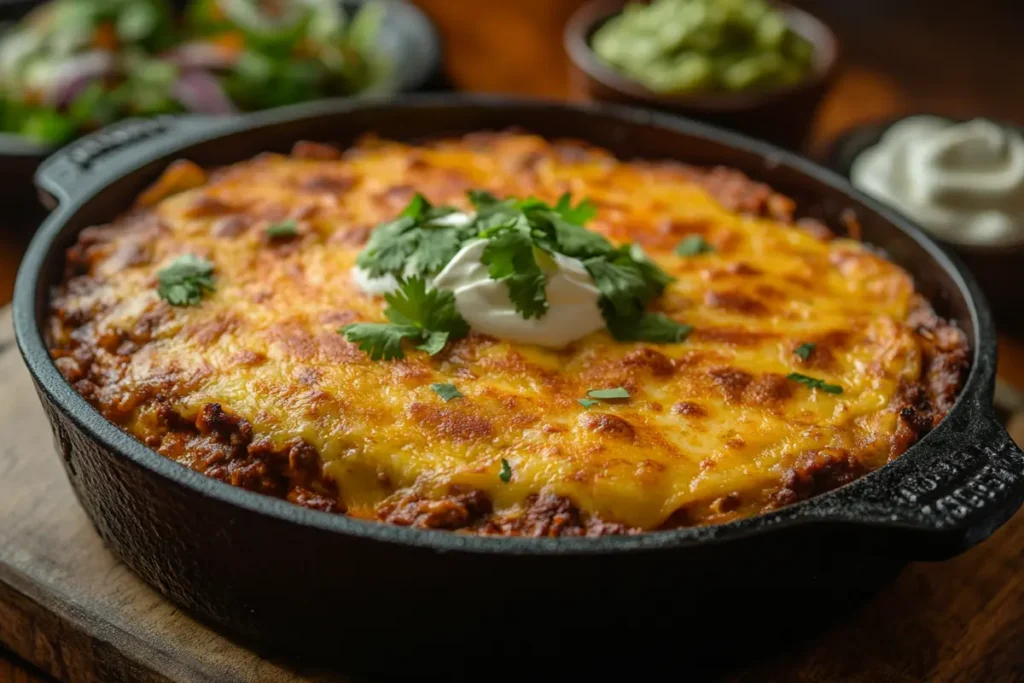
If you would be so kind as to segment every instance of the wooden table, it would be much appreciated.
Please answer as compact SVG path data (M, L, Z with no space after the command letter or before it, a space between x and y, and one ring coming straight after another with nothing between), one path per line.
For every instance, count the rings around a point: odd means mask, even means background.
M1024 681L1024 538L1024 514L1019 514L984 545L947 563L911 565L874 600L845 623L732 677L734 681L796 680L807 681ZM958 116L986 115L1024 124L1024 91L1019 86L1019 74L1024 73L1024 49L1019 45L1024 19L1024 3L1014 0L977 3L924 0L805 0L802 4L829 21L840 35L844 51L842 73L819 113L808 152L819 155L834 136L854 124L894 114L929 111ZM561 49L561 27L580 0L517 0L513 2L471 2L467 0L418 0L440 27L447 46L447 71L452 85L458 89L577 99L581 96L570 89L566 59ZM0 305L10 299L16 266L27 242L25 230L0 232ZM1000 349L1000 377L1024 388L1024 342L1004 337ZM50 680L24 663L0 652L0 683L31 683Z

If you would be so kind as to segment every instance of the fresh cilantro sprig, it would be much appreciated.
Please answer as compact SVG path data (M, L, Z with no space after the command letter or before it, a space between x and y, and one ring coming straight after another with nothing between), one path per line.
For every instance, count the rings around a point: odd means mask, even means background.
M416 343L416 348L433 356L441 351L448 341L464 337L468 332L468 325L455 308L454 295L449 291L428 288L425 280L421 278L411 278L400 281L400 288L394 292L384 295L388 306L383 310L390 323L354 323L341 327L338 331L349 341L355 343L374 360L390 360L404 357L402 341L408 339Z
M580 260L593 279L600 296L599 305L609 331L619 341L681 342L693 329L689 326L645 309L673 280L635 245L614 246L602 235L582 225L596 215L596 204L586 199L574 205L568 192L562 195L553 206L535 197L499 199L485 190L472 190L467 194L477 214L468 222L451 207L434 207L420 195L416 195L399 217L378 227L356 263L372 277L387 275L428 278L441 271L466 243L480 238L487 241L480 258L492 279L504 282L516 311L525 319L540 318L548 313L547 274L556 268L555 256L559 254ZM391 342L389 349L401 348L401 338ZM392 329L392 336L402 331Z
M583 262L602 295L599 303L609 331L618 341L647 341L659 343L674 343L684 340L692 331L693 327L675 321L663 315L646 311L647 305L661 294L672 279L645 256L641 250L635 246L624 245L603 256L591 257Z
M556 268L552 255L558 253L573 257L584 251L605 253L612 247L601 235L585 229L579 224L596 214L596 206L585 199L573 207L569 193L563 194L554 207L536 198L499 200L486 191L471 191L469 197L477 212L475 222L478 228L478 237L489 240L480 258L489 269L490 278L506 282L512 304L525 319L539 318L547 313L546 271Z
M843 394L843 389L841 386L827 383L823 380L798 373L790 373L786 378L790 380L805 384L812 389L819 389L831 394Z
M554 207L555 212L563 219L571 224L582 225L596 216L598 206L588 199L581 200L574 208L571 203L571 195L567 192L562 195Z
M546 295L546 276L539 262L539 256L536 252L533 240L526 225L507 230L501 231L488 241L481 255L481 262L488 266L489 276L495 280L503 280L508 288L509 296L517 311L526 319L542 317L548 311L548 303Z
M402 345L402 339L421 339L421 330L414 326L406 326L384 323L355 323L341 327L338 331L344 335L347 341L357 344L359 348L367 353L371 360L391 360L405 357Z
M584 228L582 223L596 215L596 206L587 199L574 206L567 192L553 207L535 198L499 200L489 193L477 191L469 194L477 212L480 236L490 239L482 258L493 279L506 279L513 304L524 318L541 317L547 310L543 262L545 254L561 254L581 260L601 294L600 306L609 331L619 341L645 341L671 343L683 340L693 330L690 326L676 322L663 315L645 312L646 307L673 279L646 257L636 245L613 246L602 234Z
M213 278L214 265L208 261L193 254L185 254L175 259L170 265L157 273L159 285L157 291L158 296L174 306L193 306L199 304L205 292L211 292L215 290Z
M492 194L483 190L470 190L467 195L480 216L513 216L522 213L535 220L543 216L549 220L555 216L571 225L580 226L596 216L597 206L588 199L581 200L577 205L572 206L571 193L565 192L553 206L532 196L522 200L511 198L500 200Z
M458 252L466 242L475 236L476 228L452 207L434 207L418 193L396 219L379 225L373 232L365 248L357 257L357 265L374 278L384 276L428 278L436 275Z

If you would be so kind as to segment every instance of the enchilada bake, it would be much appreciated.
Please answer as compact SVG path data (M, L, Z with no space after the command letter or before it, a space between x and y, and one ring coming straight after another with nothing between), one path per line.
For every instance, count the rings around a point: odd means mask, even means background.
M66 277L53 291L47 343L62 375L104 416L162 455L214 478L303 506L387 523L482 534L544 536L634 533L729 521L784 506L842 485L899 457L950 410L969 364L966 338L958 328L937 317L905 271L870 249L811 220L794 218L794 202L734 170L696 168L669 161L623 161L582 143L502 131L410 145L370 138L345 151L313 142L209 172L185 160L173 163L126 216L83 231L67 252Z

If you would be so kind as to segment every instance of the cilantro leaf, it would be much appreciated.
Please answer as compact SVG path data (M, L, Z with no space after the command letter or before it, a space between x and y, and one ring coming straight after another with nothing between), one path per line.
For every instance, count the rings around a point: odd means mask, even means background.
M500 232L491 237L481 255L481 262L489 267L488 271L491 278L498 280L514 275L523 273L533 270L539 270L533 252L533 241L528 231L521 229L509 229Z
M608 329L617 340L645 340L655 342L676 342L688 335L692 328L659 315L646 314L644 308L650 301L661 294L672 278L646 257L636 245L628 246L623 245L605 257L593 257L583 261L601 295L600 304Z
M402 286L394 292L385 295L385 299L389 305L384 312L386 317L393 323L400 325L413 325L427 332L447 332L452 339L464 336L468 333L468 325L455 308L455 298L453 293L447 290L427 289L426 281L421 278L411 278L402 282Z
M358 256L356 262L359 267L367 271L372 278L381 277L388 274L399 276L403 273L406 263L419 247L420 237L416 231L417 221L410 216L404 216L377 226L372 233L364 249Z
M677 246L675 250L676 254L683 257L694 256L707 253L711 253L715 251L714 247L710 244L700 235L690 235L682 240Z
M594 257L582 262L593 279L596 287L602 295L601 305L607 322L616 318L631 319L639 317L646 302L654 297L654 290L645 277L641 269L632 261L620 259L612 260L602 257Z
M512 470L510 465L507 459L501 457L501 468L499 474L499 479L506 484L509 483L512 477Z
M212 274L214 269L213 263L192 254L184 254L176 259L167 267L157 273L159 284L157 290L158 295L172 305L179 306L190 306L199 304L205 291L210 292L215 290Z
M660 295L665 288L674 281L673 277L661 269L658 265L648 258L641 247L636 244L631 244L628 249L629 256L635 263L637 268L641 271L643 275L651 284L655 291L655 296Z
M468 325L456 309L453 292L427 288L426 281L421 278L411 278L400 282L400 288L394 292L384 295L388 305L384 312L390 323L356 323L344 326L338 330L347 340L358 344L361 349L367 352L372 360L389 360L404 357L401 343L404 338L418 342L416 348L432 355L439 353L448 341L460 338L468 334Z
M441 331L437 332L425 332L422 334L423 342L415 347L425 352L432 356L440 352L446 344L449 338L450 333L446 331Z
M588 397L595 399L607 400L612 399L623 399L631 397L629 393L624 387L618 387L616 388L589 390L587 393Z
M488 271L490 278L506 282L510 299L518 312L526 319L542 317L549 310L546 294L546 278L537 260L533 238L526 230L518 227L501 231L489 240L481 255L481 262L489 267Z
M804 342L797 346L793 353L804 361L809 359L817 344L808 342Z
M559 198L553 210L560 215L563 220L576 225L581 226L596 216L597 210L597 205L588 199L583 199L574 207L572 206L570 193L566 192Z
M348 341L355 343L368 354L371 360L390 360L403 357L402 338L417 338L421 332L419 328L411 325L399 325L384 323L355 323L340 328L338 332L343 334Z
M421 195L417 194L396 219L381 224L374 229L366 246L357 258L356 264L372 277L379 277L389 274L399 277L429 277L437 274L476 233L477 227L467 220L452 221L451 216L458 211L452 207L434 207Z
M823 380L798 373L790 373L787 377L787 379L805 384L812 389L819 389L828 393L835 394L843 394L843 389L841 386L827 383Z
M574 258L586 258L605 255L613 252L613 247L603 235L562 219L556 219L551 222L554 232L554 238L556 250L561 253Z
M524 319L541 318L547 313L549 306L546 296L546 276L539 271L530 273L513 275L504 280L508 288L510 298L516 309Z
M465 239L462 231L451 229L430 230L430 235L421 237L416 251L411 254L406 262L404 270L412 275L421 277L439 273L454 257L464 245Z
M401 217L407 217L415 219L421 218L428 209L433 207L426 198L420 193L416 193L410 202L399 215Z
M280 238L293 237L297 235L297 226L295 220L288 220L270 224L265 231L268 238L275 239Z
M659 343L676 343L685 340L693 330L693 326L683 323L677 322L660 313L643 313L638 319L615 319L609 323L609 330L614 338L619 341L645 341Z
M435 383L431 385L431 389L441 397L446 402L447 402L456 398L462 398L463 394L452 384L444 383Z
M532 233L528 218L515 205L515 200L506 200L492 205L480 207L474 221L478 237L485 238L490 238L507 229L516 229L528 234Z
M593 406L598 404L599 402L598 400L587 398L578 399L578 403L585 408L588 409Z

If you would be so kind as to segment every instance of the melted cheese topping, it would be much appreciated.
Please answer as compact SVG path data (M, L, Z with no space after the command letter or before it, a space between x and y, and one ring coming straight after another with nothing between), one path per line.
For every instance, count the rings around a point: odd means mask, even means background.
M337 159L268 155L215 172L209 180L84 237L70 255L89 272L69 281L56 299L52 343L59 367L107 416L159 451L199 470L221 467L208 442L172 438L214 402L247 425L240 444L259 443L263 452L287 453L295 443L310 444L320 459L313 489L336 500L349 515L373 518L400 499L440 500L458 491L483 492L496 518L522 515L539 494L565 497L586 516L641 529L727 519L762 509L809 456L842 460L859 473L879 467L909 445L899 434L902 389L922 381L922 350L907 319L918 298L906 272L852 240L827 239L776 220L737 213L709 192L697 171L674 163L619 162L600 150L559 146L530 135L497 134L442 141L421 148L373 140ZM383 299L363 292L352 281L353 264L373 225L396 216L416 190L433 202L468 209L465 190L484 187L499 196L532 194L553 203L565 190L597 202L600 212L588 226L616 241L635 241L676 280L653 308L696 328L688 340L677 344L619 343L602 329L559 351L471 334L433 358L407 347L405 360L374 362L335 331L353 321L382 321ZM155 273L187 251L215 263L216 289L196 307L172 308L155 295ZM576 401L592 389L626 386L632 398L584 408ZM716 252L683 258L673 248L689 234L701 234ZM827 394L785 378L797 371L844 387L841 395ZM273 241L264 234L268 224L287 218L297 220L299 237ZM453 383L465 397L444 403L430 384ZM92 355L88 367L72 350L85 340ZM793 353L803 341L817 344L807 361ZM508 484L498 477L503 457L514 472ZM170 186L195 168L172 169ZM229 480L248 486L243 472Z

